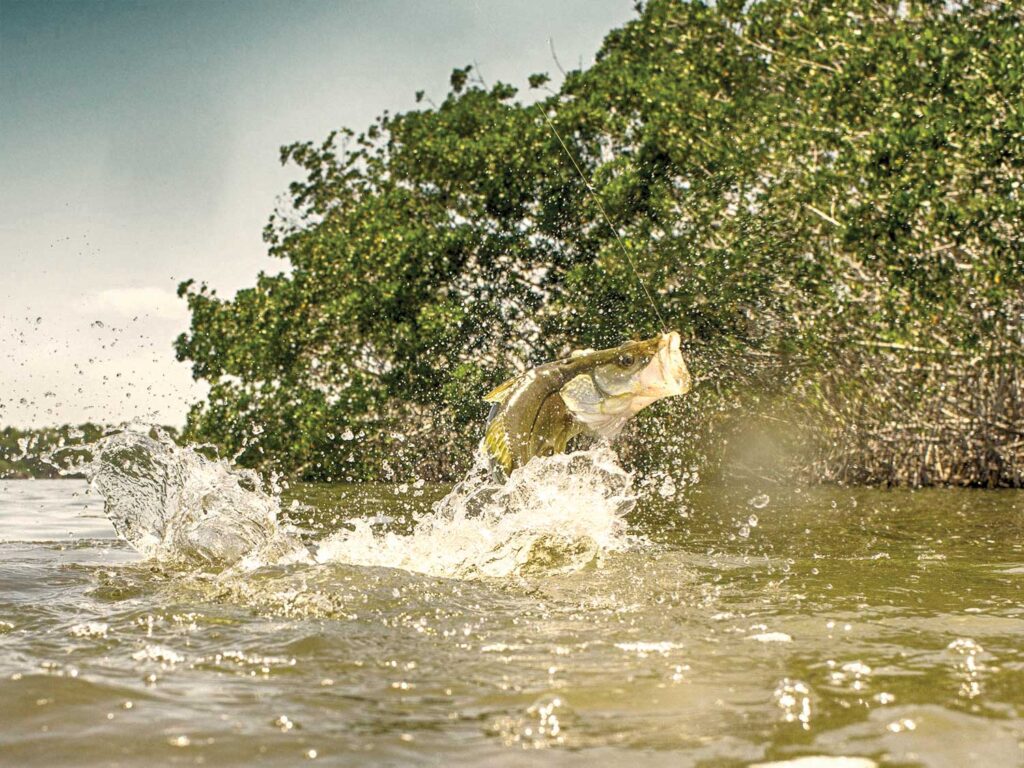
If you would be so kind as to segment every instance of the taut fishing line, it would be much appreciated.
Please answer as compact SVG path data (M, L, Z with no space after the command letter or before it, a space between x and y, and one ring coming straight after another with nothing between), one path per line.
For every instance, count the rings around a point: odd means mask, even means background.
M612 222L599 196L593 188L587 177L543 108L541 113L545 121L563 149L582 180L588 193L596 203L607 225L614 235L621 251L654 312L661 327L662 333L667 332L667 326L651 294L643 280L632 258L626 248L617 229Z

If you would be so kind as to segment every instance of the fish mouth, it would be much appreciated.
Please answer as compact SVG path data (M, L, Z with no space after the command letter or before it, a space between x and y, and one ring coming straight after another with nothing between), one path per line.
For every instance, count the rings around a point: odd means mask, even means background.
M640 395L657 399L685 394L690 389L691 379L680 350L681 340L678 332L673 331L661 335L658 341L658 350L640 377Z
M651 404L661 399L684 394L690 390L691 380L680 349L681 341L678 332L668 332L642 343L646 351L654 347L654 351L645 367L635 376L626 390L616 394L603 390L591 376L579 376L561 390L563 399L572 415L591 432L610 439L614 438L630 418Z

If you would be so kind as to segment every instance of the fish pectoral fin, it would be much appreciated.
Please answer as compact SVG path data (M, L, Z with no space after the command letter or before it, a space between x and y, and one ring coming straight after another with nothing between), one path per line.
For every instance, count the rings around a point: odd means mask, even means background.
M513 460L508 438L504 417L500 416L491 421L487 426L484 441L484 445L487 452L507 473L511 472Z
M571 430L567 429L562 429L553 435L542 438L538 443L536 451L536 455L544 457L548 457L564 452L571 436Z
M515 390L524 377L522 374L507 380L483 397L484 402L495 403L504 403Z
M532 426L529 441L529 456L547 457L564 452L568 440L576 424L558 392L552 392L543 401Z

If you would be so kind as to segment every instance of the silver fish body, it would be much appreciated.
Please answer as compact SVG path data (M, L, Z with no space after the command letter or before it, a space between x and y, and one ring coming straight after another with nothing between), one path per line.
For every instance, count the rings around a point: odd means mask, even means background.
M613 439L636 413L657 400L686 393L692 382L681 354L679 333L671 332L643 341L633 341L611 349L574 352L570 357L544 364L506 382L483 398L494 404L488 417L483 446L492 459L507 472L528 462L531 458L563 452L571 438L582 433Z

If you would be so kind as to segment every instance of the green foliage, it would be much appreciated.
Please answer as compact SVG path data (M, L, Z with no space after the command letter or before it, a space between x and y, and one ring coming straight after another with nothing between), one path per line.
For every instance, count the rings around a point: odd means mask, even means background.
M694 424L750 398L794 392L813 400L815 371L829 371L841 353L881 344L948 349L978 355L1020 349L1024 234L1021 205L1024 168L1024 34L1015 4L778 0L739 4L655 0L642 6L636 19L609 33L592 68L568 73L559 92L535 104L519 103L511 85L486 86L466 67L452 71L451 91L440 105L382 117L362 134L337 130L323 142L290 144L280 156L304 174L290 189L290 207L273 215L265 233L271 253L289 262L287 273L259 276L255 286L226 301L203 285L183 283L193 322L176 351L211 388L209 400L192 409L186 436L218 444L250 466L272 466L313 479L371 477L401 461L426 474L446 474L480 437L481 394L512 371L581 346L602 346L658 330L652 312L598 209L542 116L546 111L586 173L670 325L682 333L703 386L701 399L644 422ZM357 445L340 439L347 431L366 435ZM547 75L532 75L530 88L545 86Z

